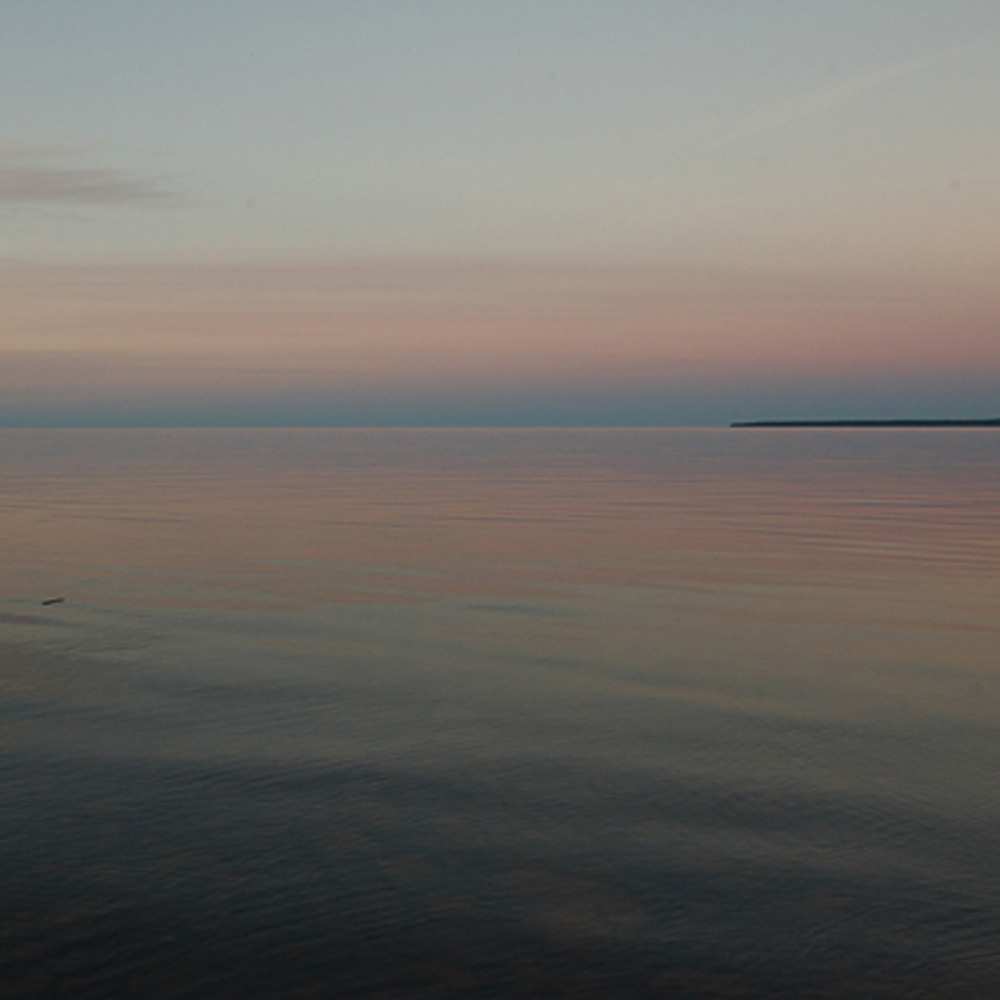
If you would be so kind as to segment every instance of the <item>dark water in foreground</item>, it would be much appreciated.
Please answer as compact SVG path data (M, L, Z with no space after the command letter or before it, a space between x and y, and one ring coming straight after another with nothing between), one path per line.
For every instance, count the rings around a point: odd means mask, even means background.
M0 995L228 997L976 997L1000 996L1000 433L988 431L275 431L0 431L0 740Z

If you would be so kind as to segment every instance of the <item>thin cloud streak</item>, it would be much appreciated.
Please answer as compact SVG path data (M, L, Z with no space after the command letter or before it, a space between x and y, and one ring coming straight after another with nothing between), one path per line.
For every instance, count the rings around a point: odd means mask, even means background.
M869 93L895 81L918 74L970 46L966 43L951 46L933 53L878 67L806 93L797 95L751 111L737 127L700 148L699 152L715 152L753 138L789 127L835 110Z
M61 162L69 155L66 151L43 148L20 147L0 144L0 204L10 205L83 204L118 205L152 201L171 197L171 192L152 181L120 170L104 167L82 166Z

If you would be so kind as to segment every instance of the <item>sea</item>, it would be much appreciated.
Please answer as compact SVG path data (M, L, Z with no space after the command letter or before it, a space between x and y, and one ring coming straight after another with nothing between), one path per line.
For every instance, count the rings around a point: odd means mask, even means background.
M3 997L352 998L977 998L1000 997L1000 434L997 430L454 429L12 429L0 431L0 993Z

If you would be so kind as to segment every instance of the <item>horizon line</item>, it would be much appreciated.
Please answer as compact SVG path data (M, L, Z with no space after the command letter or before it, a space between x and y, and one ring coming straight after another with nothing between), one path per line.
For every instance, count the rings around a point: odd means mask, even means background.
M13 430L95 430L214 429L297 430L320 429L355 430L592 430L729 429L729 424L724 422L708 424L665 423L579 424L559 423L547 424L363 424L319 423L284 424L272 423L137 423L133 424L115 423L0 423L0 431Z
M0 431L58 430L62 431L107 430L135 431L140 430L263 430L418 431L513 431L546 430L584 431L647 430L683 430L784 429L908 429L928 429L954 427L995 427L1000 425L1000 417L984 418L873 418L770 419L730 421L715 423L631 423L609 424L546 423L532 424L438 424L250 423L0 423Z

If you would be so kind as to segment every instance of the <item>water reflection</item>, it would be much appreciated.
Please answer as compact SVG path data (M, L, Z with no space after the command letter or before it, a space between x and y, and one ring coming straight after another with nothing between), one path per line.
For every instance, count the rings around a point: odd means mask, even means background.
M11 642L0 677L9 754L0 805L12 822L0 842L18 912L4 974L31 978L41 959L49 987L97 997L136 976L147 992L183 995L322 993L336 983L338 995L665 995L986 996L998 978L999 811L991 784L1000 764L996 676L1000 436L988 432L358 431L4 431L0 511L6 540L0 625ZM55 592L70 599L55 609L38 605Z

